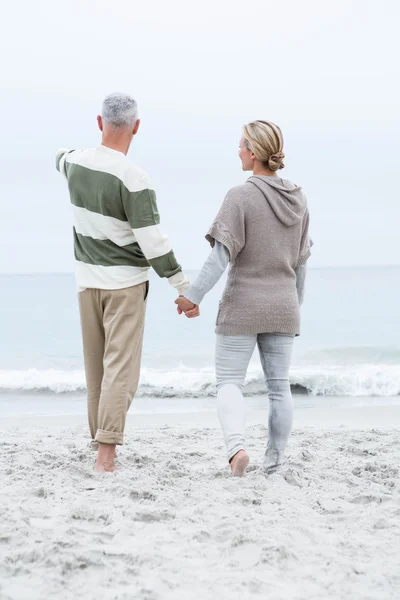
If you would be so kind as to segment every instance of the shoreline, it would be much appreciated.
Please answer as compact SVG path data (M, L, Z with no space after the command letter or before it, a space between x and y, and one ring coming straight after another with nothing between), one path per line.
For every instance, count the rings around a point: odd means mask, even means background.
M294 396L294 429L317 427L324 429L342 427L349 429L363 429L374 428L395 429L400 427L400 399L392 398L369 398L369 403L365 405L365 398L330 397L326 398L303 396ZM61 399L53 394L44 396L37 395L11 396L5 397L2 402L2 418L0 424L0 430L18 427L41 427L62 428L82 426L87 425L86 414L86 402L84 397L65 396ZM127 430L146 427L153 429L166 426L174 426L219 428L215 398L196 399L146 398L142 397L134 400L127 418ZM268 400L265 396L247 398L248 409L247 416L247 425L267 424L268 416Z

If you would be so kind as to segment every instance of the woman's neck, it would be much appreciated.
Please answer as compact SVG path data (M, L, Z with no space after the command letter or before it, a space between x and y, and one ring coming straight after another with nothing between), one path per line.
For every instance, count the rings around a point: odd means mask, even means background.
M276 172L264 167L261 166L263 165L255 165L253 171L253 175L258 175L271 177L272 176L277 177Z

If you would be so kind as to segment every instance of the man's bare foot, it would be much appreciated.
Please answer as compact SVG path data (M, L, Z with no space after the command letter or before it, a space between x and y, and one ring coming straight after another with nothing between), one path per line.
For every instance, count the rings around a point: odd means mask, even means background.
M98 453L95 468L96 473L115 472L116 468L114 461L116 454L116 446L113 444L107 444L99 443Z
M233 477L243 477L244 474L249 463L249 456L245 450L239 450L234 456L231 460L230 463L231 468Z
M97 452L99 447L99 443L93 440L92 440L90 444L90 447L92 450ZM114 458L117 458L117 454L116 445L115 447L115 453Z

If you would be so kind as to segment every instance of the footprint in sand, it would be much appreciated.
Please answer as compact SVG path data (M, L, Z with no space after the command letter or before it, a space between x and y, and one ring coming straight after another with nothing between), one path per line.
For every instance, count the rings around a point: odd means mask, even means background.
M144 511L140 512L137 512L133 518L136 521L147 522L145 523L160 522L170 520L175 518L175 516L167 511L156 511L152 512L148 511Z
M157 500L157 496L154 494L148 491L142 491L132 490L129 495L129 496L133 501L148 500L153 502Z

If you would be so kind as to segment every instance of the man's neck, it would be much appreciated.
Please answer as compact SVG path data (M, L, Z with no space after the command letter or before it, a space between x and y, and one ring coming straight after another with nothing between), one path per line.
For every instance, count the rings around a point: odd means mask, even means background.
M102 145L108 148L121 152L125 155L127 155L131 144L131 140L124 137L119 136L119 138L111 136L103 136Z

